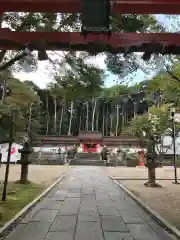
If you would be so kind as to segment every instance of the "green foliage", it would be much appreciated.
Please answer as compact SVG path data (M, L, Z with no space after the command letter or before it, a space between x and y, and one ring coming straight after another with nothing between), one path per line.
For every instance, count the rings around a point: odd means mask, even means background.
M125 14L123 15L117 15L113 16L113 30L117 32L160 32L164 30L164 29L157 21L154 16L150 15L139 15L129 14ZM143 67L143 62L141 59L141 55L135 53L129 54L115 54L107 53L106 56L107 56L105 61L107 66L108 70L121 78L123 78L139 69L140 69L146 72L147 70L147 65L146 63ZM156 56L152 61L151 67L156 68Z
M128 132L132 132L133 134L141 139L150 139L153 137L157 139L158 139L164 134L168 134L167 131L171 126L170 117L169 118L170 114L169 111L168 106L164 106L160 108L154 107L154 106L150 108L149 109L148 113L136 117L132 119L126 131Z
M39 97L27 84L22 82L15 78L11 77L10 76L7 80L7 84L11 90L11 95L4 98L5 99L0 102L0 124L2 129L4 129L4 134L7 136L10 123L9 124L10 118L10 114L15 110L16 112L14 117L15 129L16 136L18 139L23 135L24 135L27 130L28 120L29 114L30 104L33 104L32 111L32 117L31 121L32 125L32 130L38 128L37 119L37 110L40 102Z
M66 99L71 100L73 100L77 98L82 99L86 99L91 98L101 91L101 87L103 86L104 75L104 71L89 64L85 63L85 59L83 55L74 57L76 56L69 54L65 56L65 61L62 66L62 62L60 67L66 69L64 74L62 75L58 71L56 74L56 82L53 87L52 85L52 90L58 97L62 97L65 93Z

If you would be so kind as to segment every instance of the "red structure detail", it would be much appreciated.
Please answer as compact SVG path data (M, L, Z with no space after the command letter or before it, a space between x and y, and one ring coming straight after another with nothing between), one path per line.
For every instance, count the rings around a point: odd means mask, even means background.
M53 12L70 13L81 12L82 6L82 0L0 0L0 12L6 12L10 11L15 12ZM125 14L123 13L140 14L159 14L157 13L166 14L180 14L180 0L120 0L116 1L114 0L112 11L114 13L118 13Z
M142 151L139 151L139 166L144 167L145 165L145 155L144 150L140 150Z
M11 151L11 155L13 155L16 151L15 147L12 147Z
M98 144L97 143L93 144L93 147L92 148L88 148L87 145L88 144L83 143L82 145L82 149L83 151L81 152L87 152L85 153L90 152L98 152Z
M133 50L137 52L143 51L142 52L147 50L147 47L143 48L144 47L140 45L151 43L159 43L165 46L175 45L180 47L180 34L176 33L116 33L112 33L111 37L102 34L98 35L89 35L85 38L80 33L76 32L15 32L11 32L1 28L0 33L0 49L14 50L19 49L23 47L28 43L34 50L38 49L39 43L43 40L46 42L45 47L48 50L67 50L72 49L81 51L87 50L87 43L96 41L105 43L103 44L108 44L115 48L120 47L138 46L140 47Z

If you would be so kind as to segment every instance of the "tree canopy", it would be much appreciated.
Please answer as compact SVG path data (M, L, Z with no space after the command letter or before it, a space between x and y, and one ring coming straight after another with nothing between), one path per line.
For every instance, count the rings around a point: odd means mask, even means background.
M18 113L15 123L18 136L27 134L28 125L31 124L31 129L35 134L51 134L62 135L71 134L76 135L79 131L86 130L97 130L103 132L104 135L120 135L128 127L136 126L141 128L141 134L144 130L143 126L151 127L147 121L148 113L160 116L167 116L169 108L173 106L179 111L179 82L175 81L170 75L165 72L160 72L150 80L131 86L120 84L109 87L104 87L104 71L95 67L92 65L83 61L82 56L76 57L76 63L69 63L70 67L62 73L56 74L55 81L45 89L41 89L32 82L28 81L22 82L12 76L10 72L3 72L1 75L1 83L5 80L7 85L11 90L10 95L4 97L0 105L0 114L1 127L8 134L8 115L12 108L16 107ZM175 66L177 76L179 67ZM163 127L168 126L163 121ZM144 125L142 123L144 120Z
M23 58L10 68L0 72L0 83L6 85L11 89L11 93L2 100L0 104L0 119L4 134L7 135L8 129L8 116L9 112L15 106L17 110L16 131L20 135L25 135L30 124L33 134L72 134L76 135L80 130L99 130L105 135L120 135L126 126L136 119L137 115L142 115L143 119L145 118L149 108L154 107L158 109L165 105L174 106L179 110L179 83L180 75L178 58L173 58L163 59L164 68L159 67L158 62L162 60L162 56L153 56L147 65L141 58L141 54L115 54L105 53L107 70L122 78L139 69L146 71L149 69L156 69L160 70L153 79L131 86L120 84L108 88L104 86L105 72L92 64L87 63L91 53L77 53L71 51L63 53L60 57L58 52L55 57L49 56L49 64L52 64L54 70L53 75L54 81L45 89L41 89L32 82L28 81L22 82L13 77L13 71L18 71L23 68L25 62L29 64L36 71L38 62L37 57L37 53L33 53L33 58L30 63L27 58ZM30 13L4 13L3 19L11 30L22 31L80 31L80 14ZM117 14L112 16L112 26L113 32L161 32L165 30L165 26L159 23L155 17L150 15L145 15ZM2 50L0 53L0 64L3 64L20 52L8 51Z

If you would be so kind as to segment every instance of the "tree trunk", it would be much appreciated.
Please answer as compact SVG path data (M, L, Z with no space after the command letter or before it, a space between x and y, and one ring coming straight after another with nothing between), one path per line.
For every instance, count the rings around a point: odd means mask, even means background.
M81 130L82 120L82 111L80 112L79 121L79 129L78 127L80 133Z
M145 186L150 187L161 187L161 185L159 185L156 181L156 173L155 175L156 168L154 167L148 167L148 182L144 183Z
M148 182L144 183L145 186L150 187L160 187L162 186L157 183L156 182L156 177L155 173L156 169L156 158L155 145L155 141L153 140L152 139L150 144L153 146L149 146L147 149L147 159L148 175Z
M20 182L18 183L23 184L27 184L29 182L28 179L28 164L22 164L21 167L21 171Z
M68 132L68 136L71 135L72 119L73 117L73 107L74 103L75 102L71 101L70 115L70 118Z
M118 105L116 106L117 110L117 114L116 118L117 116L116 121L116 131L115 136L118 136L118 132L119 120L119 106Z
M122 102L121 109L121 130L123 130L124 124L124 106Z
M49 129L49 99L47 95L46 100L46 135L48 135Z
M106 131L105 135L108 136L109 130L109 114L108 109L109 111L108 106L106 103L106 121L105 125L106 127Z
M62 107L60 119L59 130L59 137L61 134L62 124L64 112L64 104Z
M30 103L29 109L29 113L28 124L28 132L32 131L31 130L31 126L32 114L32 107L33 103Z
M95 112L97 113L96 116L96 131L99 131L99 109Z
M54 131L56 134L57 128L56 129L57 116L57 101L55 97L54 99Z
M93 110L92 117L92 131L94 131L94 127L95 117L97 102L97 99L95 99Z
M102 121L103 119L102 126L102 133L104 137L104 131L105 125L104 112L105 108L104 110L104 104L103 106L103 114L102 119L103 117Z
M86 131L90 130L89 129L89 103L87 100L86 107L86 111L87 109L86 114Z
M137 113L137 102L135 101L133 105L134 105L134 119L136 117Z
M110 117L110 136L112 136L113 132L112 125L113 127L113 116L111 112Z

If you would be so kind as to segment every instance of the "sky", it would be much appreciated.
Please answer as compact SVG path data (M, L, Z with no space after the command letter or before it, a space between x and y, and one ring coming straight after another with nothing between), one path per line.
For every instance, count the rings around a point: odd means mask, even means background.
M47 84L48 84L53 81L52 72L52 67L49 61L40 61L42 62L38 62L38 67L37 71L33 72L20 72L15 74L15 78L16 77L23 81L26 80L30 80L32 81L40 87L45 88ZM176 28L173 25L173 20L170 19L163 15L155 15L159 22L160 22L165 26L167 31L172 31ZM105 58L106 57L102 54L92 58L90 61L91 62L95 65L103 69L106 69L106 66L104 62ZM136 83L142 81L151 77L152 76L146 74L140 70L138 70L133 76L132 83ZM116 76L108 72L107 71L107 76L105 80L105 86L111 86L113 85L122 82Z
M39 86L43 88L49 83L52 81L53 81L52 71L52 67L49 61L39 61L38 63L38 67L37 71L28 73L22 71L14 75L17 77L22 80L31 80ZM105 58L105 56L103 55L99 55L101 56L93 57L90 62L102 69L106 69L106 66L104 62ZM112 75L107 78L107 82L113 82L113 79L116 77Z

